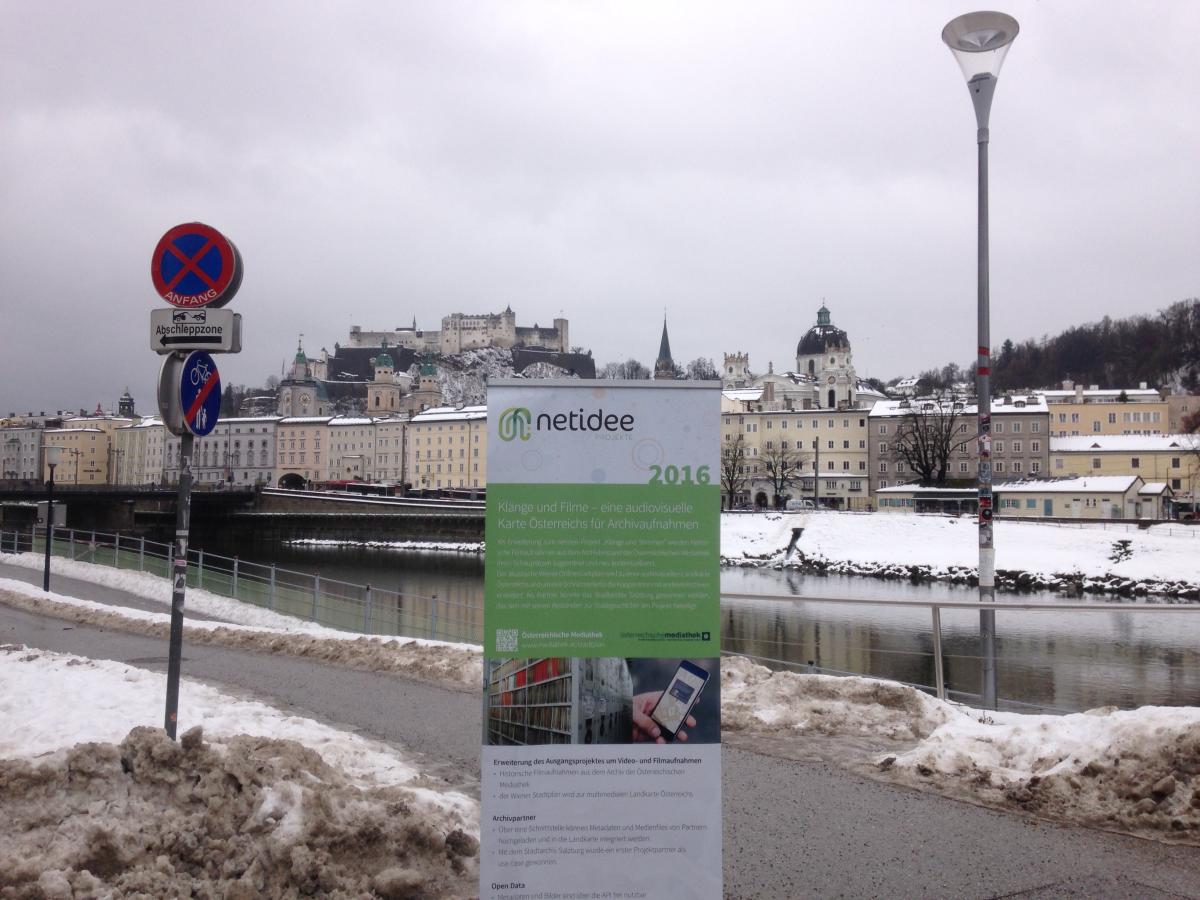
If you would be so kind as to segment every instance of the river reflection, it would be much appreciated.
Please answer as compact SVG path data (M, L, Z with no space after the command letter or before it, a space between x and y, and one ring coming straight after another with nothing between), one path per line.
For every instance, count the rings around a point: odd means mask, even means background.
M1009 701L1072 712L1101 706L1200 705L1200 607L1188 612L1130 613L1131 603L1092 600L1097 612L1004 611L1004 600L1055 604L1088 602L1038 592L1018 595L1000 594L997 613L999 695ZM805 668L809 663L822 671L868 674L924 686L934 685L930 610L816 601L811 598L910 600L924 602L973 602L978 596L975 589L938 583L916 585L849 576L816 577L767 569L724 569L721 576L722 592L777 596L750 599L725 599L722 604L722 649L754 656L774 668ZM308 575L319 570L324 583L336 580L374 587L373 632L394 627L423 636L430 621L430 598L437 596L436 634L445 639L481 642L484 562L478 555L358 548L291 546L264 552L261 560ZM952 697L975 694L979 691L978 614L973 610L942 610L942 636L946 686ZM356 604L345 613L351 628L362 607Z
M1038 603L1081 603L1045 593L1000 596L996 607L999 696L1046 708L1074 711L1102 706L1200 705L1200 607L1191 611L1139 613L1128 611L1135 604L1092 601L1098 611L1004 611L1004 599ZM929 609L815 602L804 597L880 599L931 602L971 602L978 598L976 589L935 583L919 585L843 576L807 577L795 572L734 568L722 572L723 593L790 595L796 599L726 599L722 605L722 649L777 660L780 668L806 667L810 662L821 670L869 674L929 687L934 683L931 616ZM951 696L978 694L980 677L978 650L979 615L973 610L943 610L941 615L945 681Z

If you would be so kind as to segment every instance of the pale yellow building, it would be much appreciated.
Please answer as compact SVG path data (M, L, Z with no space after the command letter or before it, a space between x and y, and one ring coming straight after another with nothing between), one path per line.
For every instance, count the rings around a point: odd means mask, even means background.
M326 478L334 480L360 480L370 482L375 481L375 421L366 417L340 416L328 420L328 445Z
M727 506L752 505L775 506L775 496L767 471L767 458L783 452L801 455L801 471L809 478L810 492L802 492L799 481L786 492L791 498L811 495L812 475L819 471L823 484L837 485L836 489L821 492L824 505L844 509L866 509L869 503L868 438L868 410L831 410L741 412L725 411L721 413L721 439L723 451L727 454L740 437L742 441L745 488L736 498L724 497Z
M1059 518L1104 519L1157 518L1161 516L1161 490L1158 501L1152 494L1140 495L1146 485L1141 477L1134 475L1090 475L1058 480L1040 480L1004 483L994 486L996 516L1003 518Z
M1068 437L1094 435L1154 435L1168 433L1170 412L1168 401L1156 390L1149 388L1144 383L1137 389L1100 389L1096 387L1070 386L1060 390L1041 391L1049 407L1051 436Z
M275 430L276 459L273 474L273 483L284 488L301 488L312 482L328 480L330 433L328 425L330 416L312 417L286 417L278 420Z
M463 408L435 407L413 416L408 425L406 443L408 480L416 490L431 490L443 488L477 489L486 487L487 406L468 406Z
M165 468L165 454L166 430L161 419L154 417L146 417L136 424L118 428L113 435L115 466L114 483L120 485L162 484Z
M45 460L44 448L58 447L62 453L54 476L57 485L102 485L110 483L111 474L116 472L113 437L117 429L133 424L131 419L112 416L97 415L73 417L64 420L62 428L45 430L43 437L43 479L49 479L49 467Z
M1148 482L1164 482L1173 491L1175 502L1191 504L1200 488L1200 435L1130 435L1126 436L1071 437L1051 439L1051 476L1084 475L1138 475Z
M376 419L375 424L375 453L374 470L376 480L394 484L402 484L408 480L405 448L407 435L408 416L398 416L393 418Z

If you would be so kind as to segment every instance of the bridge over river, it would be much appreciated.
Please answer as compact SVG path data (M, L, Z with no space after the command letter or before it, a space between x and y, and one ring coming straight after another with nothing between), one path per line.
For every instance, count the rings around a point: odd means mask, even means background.
M191 535L193 545L203 546L209 543L268 546L291 540L312 539L359 541L446 540L483 541L485 504L481 501L356 496L351 494L269 489L254 491L192 491ZM165 542L173 537L177 494L176 488L86 487L56 487L55 502L67 507L66 529L120 533ZM7 529L31 527L36 518L36 504L46 498L43 489L0 489L0 525Z

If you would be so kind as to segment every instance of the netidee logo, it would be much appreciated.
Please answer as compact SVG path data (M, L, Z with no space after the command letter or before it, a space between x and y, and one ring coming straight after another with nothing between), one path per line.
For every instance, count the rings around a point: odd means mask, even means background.
M524 442L530 439L530 428L532 420L532 415L529 409L522 407L511 407L504 410L500 415L498 423L499 437L504 441L509 442L518 438Z
M508 442L518 439L524 441L530 440L532 431L626 433L633 432L635 418L630 414L607 413L601 408L588 413L584 408L558 413L539 413L535 420L530 410L524 407L509 407L500 414L498 422L498 433L501 440Z

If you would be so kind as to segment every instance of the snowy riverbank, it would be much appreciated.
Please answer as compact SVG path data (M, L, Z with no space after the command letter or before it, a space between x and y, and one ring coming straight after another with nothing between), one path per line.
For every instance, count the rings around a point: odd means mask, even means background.
M723 565L798 569L807 574L848 574L885 579L977 583L978 533L974 519L935 515L821 512L813 513L723 514L721 550ZM996 522L995 538L998 587L1003 590L1041 589L1077 594L1088 593L1200 600L1200 529L1177 524L1146 528L1108 523L1057 524L1012 520ZM793 529L803 529L793 548Z
M0 746L1 797L0 814L35 827L40 806L64 785L80 785L62 814L98 808L137 818L143 802L163 807L162 832L186 847L193 839L177 837L188 802L229 803L271 860L284 841L300 875L313 870L304 862L319 857L363 886L382 870L366 871L383 860L369 855L358 869L337 854L355 852L353 839L339 844L324 829L374 828L374 815L314 826L287 845L310 809L372 809L398 790L416 791L402 806L419 812L437 856L453 865L448 873L415 862L416 874L390 873L387 878L456 878L474 865L467 852L477 831L477 804L467 797L418 791L421 780L400 749L381 745L183 680L189 719L202 725L204 737L181 750L136 727L160 725L164 676L123 665L61 656L11 646L0 650L0 715L12 726ZM722 721L729 740L751 749L774 740L805 755L824 741L839 764L876 777L999 808L1019 810L1059 820L1200 845L1200 708L1103 709L1065 717L979 712L888 681L773 672L741 658L726 658L722 668ZM186 639L310 657L325 663L415 674L460 687L478 686L481 672L478 646L380 639L336 633L283 617L284 625L189 623ZM0 602L65 619L163 636L165 646L167 614L109 608L6 579L0 582ZM164 843L137 845L124 845L141 877L228 877ZM145 797L131 800L122 760L153 762ZM270 768L246 799L243 769L231 770L231 748ZM85 859L63 847L62 877L74 885ZM186 789L161 770L194 766L199 787ZM240 861L229 869L238 879L276 877L260 868L239 870ZM0 849L0 859L21 851L19 827ZM262 611L234 604L221 612L253 619ZM231 603L189 590L189 604ZM83 844L109 854L109 840Z

